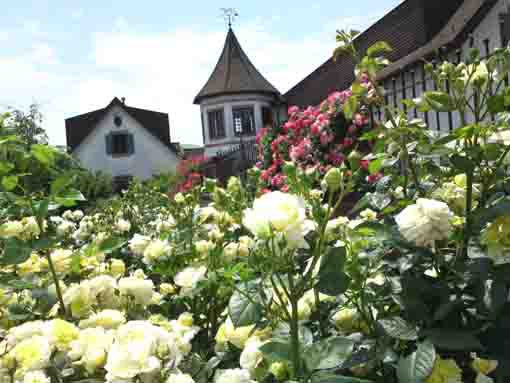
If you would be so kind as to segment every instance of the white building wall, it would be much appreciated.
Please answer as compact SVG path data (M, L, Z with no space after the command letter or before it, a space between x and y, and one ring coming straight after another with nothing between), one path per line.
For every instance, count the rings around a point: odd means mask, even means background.
M174 171L179 160L178 156L153 135L118 105L109 110L91 133L81 143L73 152L84 167L92 171L103 171L114 176L132 176L141 180L149 179L157 174ZM106 137L110 132L124 131L134 135L134 153L128 156L114 157L106 151ZM120 116L123 124L118 128L113 122L115 116Z
M256 132L260 130L263 124L262 113L262 107L272 108L273 98L266 95L254 94L244 94L232 96L222 96L206 99L200 104L204 131L204 141L205 155L212 158L216 153L226 151L240 143L240 137L235 135L233 121L233 116L232 111L237 107L253 107ZM225 137L220 139L211 139L209 135L209 130L208 111L223 109L224 113L225 133ZM255 135L253 136L243 136L242 140L246 142L255 140Z

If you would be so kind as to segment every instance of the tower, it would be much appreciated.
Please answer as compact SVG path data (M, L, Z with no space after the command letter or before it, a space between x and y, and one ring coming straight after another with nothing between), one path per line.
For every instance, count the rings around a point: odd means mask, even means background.
M222 53L209 79L194 99L194 103L200 105L203 138L206 156L213 157L216 153L226 151L244 141L255 140L256 133L263 127L273 123L278 112L281 96L278 90L257 70L241 47L233 30L229 19L228 31Z

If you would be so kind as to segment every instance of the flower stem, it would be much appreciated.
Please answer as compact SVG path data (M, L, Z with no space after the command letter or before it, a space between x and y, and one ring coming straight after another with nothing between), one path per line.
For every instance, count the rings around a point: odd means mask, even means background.
M45 256L48 262L48 265L50 269L51 274L55 284L56 289L56 293L60 304L60 308L63 314L66 319L69 319L68 312L67 312L63 298L62 291L59 282L51 256L48 252Z
M290 324L291 346L291 355L295 373L296 377L299 378L302 374L301 367L300 352L300 348L298 316L298 301L299 297L295 293L293 276L290 272L288 275L289 282L291 310Z

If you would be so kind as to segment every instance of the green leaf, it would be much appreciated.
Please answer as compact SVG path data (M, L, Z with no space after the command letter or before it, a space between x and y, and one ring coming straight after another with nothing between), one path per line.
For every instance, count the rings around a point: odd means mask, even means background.
M373 382L369 380L352 377L337 375L332 374L330 373L326 373L328 374L324 374L314 375L312 378L312 383L371 383Z
M71 269L73 273L79 275L81 270L81 255L79 251L77 251L72 254L71 263Z
M505 96L502 94L498 94L490 97L487 101L487 105L488 109L491 114L497 114L501 112L505 111L506 107L505 106Z
M468 158L464 156L457 155L453 155L450 159L451 163L458 169L463 171L464 172L471 172L474 166L472 161Z
M11 171L14 167L14 164L6 161L0 161L0 175L2 175L6 174Z
M404 320L400 317L394 317L392 318L384 319L377 321L388 335L393 338L403 340L416 340L418 337L418 333L417 328Z
M52 182L50 187L50 191L52 195L57 195L59 194L68 186L74 181L74 177L70 176L66 174L60 177L59 177Z
M372 175L378 173L381 169L383 165L383 158L378 158L378 159L371 161L369 165L369 173Z
M352 95L345 101L343 109L344 114L347 120L352 120L358 108L358 97L354 95Z
M423 334L436 346L442 349L457 351L473 351L482 349L483 347L479 341L472 332L463 330L445 329L437 328L423 331Z
M318 370L329 369L337 367L343 364L349 357L353 351L354 341L346 338L338 337L333 337L315 343L306 347L303 353L303 358L309 371Z
M257 323L262 318L263 308L261 304L256 300L252 290L251 292L246 288L242 295L238 290L234 292L229 302L229 314L235 327L248 326Z
M50 166L54 164L55 160L55 151L51 146L39 144L35 144L31 146L31 152L34 157L41 163L47 166Z
M30 257L32 250L25 242L18 240L14 238L10 238L4 241L4 251L0 259L0 263L6 265L20 264L26 261Z
M3 186L5 190L10 191L14 189L15 189L18 184L18 176L14 175L10 175L12 176L6 176L2 178L2 186Z
M406 358L403 357L399 360L397 368L397 374L399 383L423 383L428 376L432 373L436 356L434 345L426 340L425 342L418 344L417 350Z
M75 189L68 189L64 194L57 197L55 197L55 201L65 207L71 207L75 205L77 200L78 201L86 201L86 200L82 193L79 191Z
M347 274L343 271L346 257L346 253L345 248L340 247L338 248L332 248L322 257L318 277L318 281L316 286L321 293L332 296L340 295L348 289L351 281Z
M265 358L271 362L291 362L291 347L289 343L278 341L271 341L264 344L259 349L263 354Z
M367 55L373 57L386 53L392 52L393 50L391 46L386 42L382 41L379 41L374 44L368 48L367 53Z
M453 103L450 96L446 93L438 91L430 91L424 93L424 98L427 103L432 109L436 111L443 112L451 111L453 108Z
M124 238L120 237L113 236L113 237L106 238L108 239L102 241L98 248L99 251L105 253L105 254L109 254L122 247L127 242Z

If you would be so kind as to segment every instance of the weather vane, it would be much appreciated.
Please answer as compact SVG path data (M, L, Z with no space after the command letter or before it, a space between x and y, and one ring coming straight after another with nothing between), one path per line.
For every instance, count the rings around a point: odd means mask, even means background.
M227 24L230 29L232 25L232 24L235 20L235 18L239 16L238 12L233 8L221 8L221 10L223 14L224 19Z

